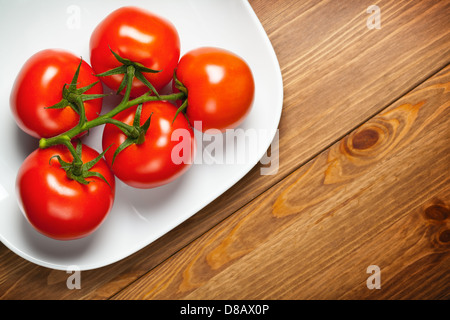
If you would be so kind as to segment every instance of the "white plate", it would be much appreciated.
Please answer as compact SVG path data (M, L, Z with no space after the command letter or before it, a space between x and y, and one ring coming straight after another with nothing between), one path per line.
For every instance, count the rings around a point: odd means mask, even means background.
M47 1L43 2L30 0L14 1L0 0L0 44L0 58L3 63L0 90L0 240L10 249L25 259L42 266L63 270L75 265L81 270L98 268L118 261L143 248L193 215L228 189L244 176L264 155L275 136L281 114L283 95L282 78L276 55L264 30L248 2L243 0L155 1ZM244 148L247 157L244 162L235 156L233 163L205 164L199 160L207 161L204 143L199 149L195 163L185 175L168 185L150 190L139 190L130 188L118 181L114 208L100 228L91 236L75 241L56 241L41 235L30 226L18 208L15 192L16 173L25 157L38 147L38 141L24 134L16 125L10 112L9 97L13 82L22 64L35 52L48 48L64 48L89 61L88 44L91 32L100 21L111 12L124 5L134 5L146 8L170 20L176 27L180 36L182 54L191 49L201 46L219 46L235 52L247 61L254 73L256 88L254 106L247 119L241 126L245 134L251 131L257 133L257 140L236 139L237 150ZM101 151L101 128L94 128L85 143ZM225 153L231 154L228 147L231 141L225 140ZM197 143L202 144L201 134L196 133Z

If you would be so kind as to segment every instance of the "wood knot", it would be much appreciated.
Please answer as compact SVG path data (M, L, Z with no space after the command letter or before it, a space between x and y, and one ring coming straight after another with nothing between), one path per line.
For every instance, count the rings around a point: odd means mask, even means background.
M425 219L430 220L434 222L443 222L450 217L450 210L442 205L438 204L433 204L425 209L424 211L424 215Z
M340 150L349 157L351 157L365 161L374 157L382 156L390 148L392 143L395 138L395 126L387 121L383 121L379 119L375 119L363 126L350 135L344 140L345 144L344 148Z
M442 252L443 251L447 252L450 248L450 230L447 225L442 226L438 228L438 225L434 225L430 230L431 232L430 238L431 244L434 249ZM434 232L432 231L431 230L434 230Z
M353 148L355 149L362 150L370 148L376 144L379 139L379 134L376 130L369 128L356 133L353 137L352 142Z
M440 244L446 245L450 243L450 230L448 229L444 229L446 230L441 231L437 237Z
M393 109L376 116L342 139L341 142L331 147L328 156L328 167L325 173L324 184L332 184L346 182L362 174L372 166L384 158L388 156L402 144L407 145L410 138L410 130L414 123L420 109L426 102L420 102L414 105L410 104L404 104Z
M431 242L434 248L442 250L448 250L450 247L450 209L446 203L439 199L433 199L431 203L430 203L424 207L422 216L427 223L428 227L427 226L428 231L427 232L431 238Z

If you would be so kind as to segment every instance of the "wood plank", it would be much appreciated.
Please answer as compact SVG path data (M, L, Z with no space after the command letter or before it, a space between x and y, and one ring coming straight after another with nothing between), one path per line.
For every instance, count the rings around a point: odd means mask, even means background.
M375 117L371 119L230 217L166 261L116 295L114 299L329 299L392 298L405 299L450 298L450 152L450 66ZM371 264L381 268L381 289L369 290L365 282L369 276L366 271Z
M382 29L369 31L366 27L366 8L373 3L369 1L355 1L350 5L335 1L276 1L268 7L265 1L253 0L251 4L267 30L278 56L284 80L285 96L279 136L280 167L277 175L261 176L259 165L226 193L186 222L146 248L124 260L99 270L83 272L83 289L68 291L65 285L66 273L45 269L24 261L10 252L4 246L0 246L0 254L8 263L0 262L0 269L9 276L0 278L0 298L16 297L25 298L39 295L44 298L107 298L182 248L298 168L354 128L426 79L449 62L450 51L449 2L429 1L381 1L379 5L382 11Z

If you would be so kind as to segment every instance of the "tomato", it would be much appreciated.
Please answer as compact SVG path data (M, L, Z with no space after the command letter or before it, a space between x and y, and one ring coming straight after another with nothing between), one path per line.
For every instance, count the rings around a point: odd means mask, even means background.
M11 111L19 127L28 134L37 138L51 137L67 131L77 125L80 116L70 106L60 109L45 109L54 105L62 100L62 92L64 84L70 84L80 62L80 58L69 52L57 49L46 49L36 53L27 60L21 69L14 83L10 98ZM93 70L84 60L81 65L76 88L84 87L99 80L93 74ZM102 98L84 101L87 119L91 120L97 117L102 108ZM104 90L100 82L84 93L89 94L102 94Z
M195 152L195 140L193 131L185 117L179 115L172 124L177 108L168 101L151 101L143 104L140 122L142 126L151 115L150 126L145 135L145 141L140 144L132 144L118 153L113 164L112 160L116 150L125 140L127 136L113 124L105 124L102 141L103 149L110 147L105 156L117 178L129 185L136 188L154 188L169 183L183 174L191 166ZM137 107L132 107L120 113L114 118L132 126Z
M168 84L171 80L180 55L180 41L178 33L173 24L169 21L152 13L136 7L123 7L114 11L97 25L90 38L90 57L93 68L98 75L122 65L112 54L111 50L123 58L139 63L148 68L161 71L157 73L142 73L145 77L158 91ZM104 83L113 90L118 90L124 76L122 73L117 75L107 76L101 78ZM131 91L131 97L140 96L150 89L135 77Z
M45 149L37 149L26 158L19 170L16 182L18 193L19 203L27 219L36 230L49 237L60 240L71 240L87 236L98 228L112 208L115 194L115 178L105 160L101 159L90 170L100 173L106 180L108 184L99 177L88 177L89 184L85 185L69 178L57 159L52 157L58 155L66 162L71 162L74 158L65 146L56 146ZM99 155L97 151L83 144L82 151L82 160L85 164Z
M201 121L203 131L210 129L217 129L221 131L238 126L246 117L250 111L253 103L255 86L253 76L250 67L242 58L231 52L220 48L208 47L201 47L188 52L180 59L176 72L176 77L186 88L188 93L186 114L192 125L196 121Z

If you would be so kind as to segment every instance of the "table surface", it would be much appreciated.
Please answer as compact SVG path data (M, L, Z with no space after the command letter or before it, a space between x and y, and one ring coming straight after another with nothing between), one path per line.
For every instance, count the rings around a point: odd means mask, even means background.
M260 175L260 163L226 193L181 225L142 250L115 264L81 273L81 289L69 290L66 284L69 274L37 266L21 258L0 244L0 299L446 299L450 298L450 100L450 1L376 1L380 11L380 28L368 28L375 23L373 11L367 10L374 1L277 1L251 0L250 3L268 34L279 60L284 84L283 112L279 126L279 144L270 151L279 155L278 173L271 175Z

